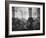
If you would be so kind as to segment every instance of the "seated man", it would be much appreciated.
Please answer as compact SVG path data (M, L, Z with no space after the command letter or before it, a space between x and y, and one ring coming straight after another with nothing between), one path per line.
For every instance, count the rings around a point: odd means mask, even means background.
M27 26L29 30L30 30L34 29L32 28L33 18L31 17L29 17L27 22Z

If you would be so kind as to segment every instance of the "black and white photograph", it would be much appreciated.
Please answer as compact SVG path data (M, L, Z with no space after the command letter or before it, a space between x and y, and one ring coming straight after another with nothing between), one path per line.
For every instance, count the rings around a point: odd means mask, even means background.
M12 7L12 31L19 31L32 30L40 30L40 8L37 8L33 7L35 8L31 7Z
M30 2L31 3L27 2L23 3L25 2L21 3L23 2L19 3L21 2L17 3L13 2L15 3L9 3L8 6L8 13L7 11L8 17L8 23L7 21L8 27L6 28L9 28L5 30L8 30L8 35L11 36L18 36L16 35L21 36L23 36L30 35L28 36L32 35L30 36L37 35L44 35L44 22L43 24L44 20L44 12L43 14L44 10L44 5L43 7L44 3L32 3Z

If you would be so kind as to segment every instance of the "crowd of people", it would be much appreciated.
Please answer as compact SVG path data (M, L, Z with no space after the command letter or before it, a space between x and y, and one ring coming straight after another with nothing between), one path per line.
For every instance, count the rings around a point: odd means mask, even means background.
M31 18L29 17L27 21L26 19L26 22L23 21L17 18L12 18L12 31L17 31L28 30L40 30L40 19L38 18L35 20L33 20L32 16Z

